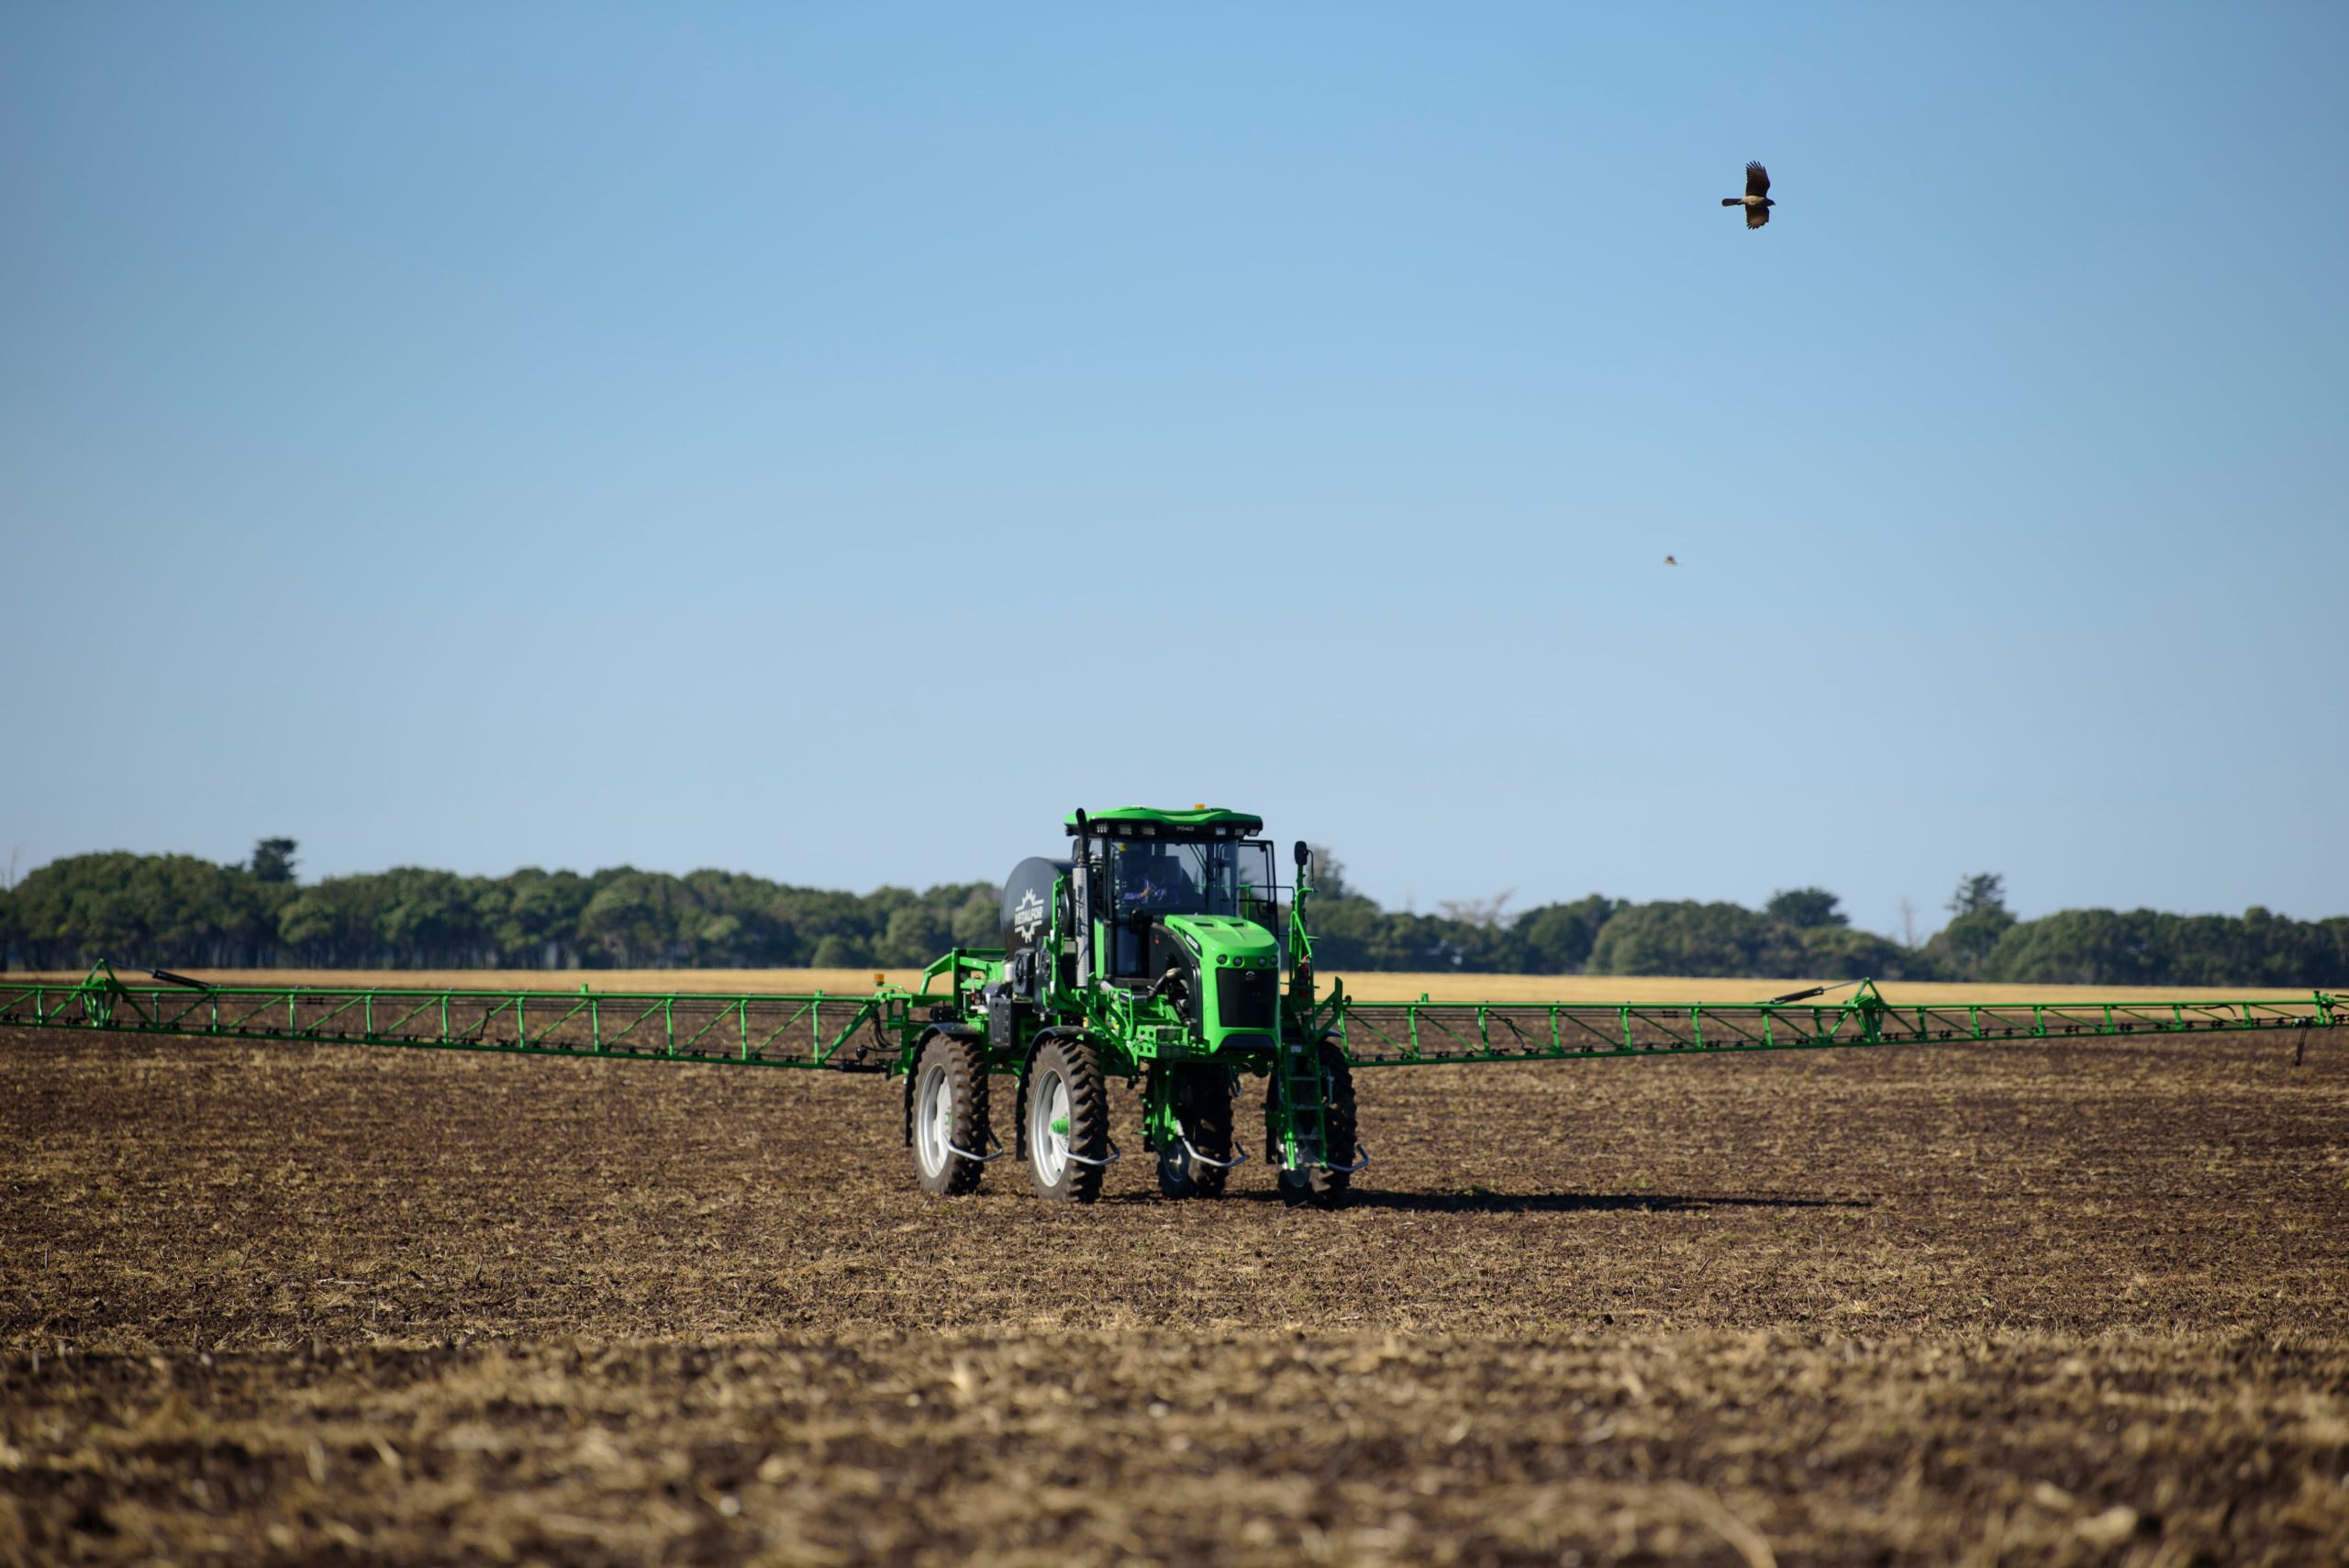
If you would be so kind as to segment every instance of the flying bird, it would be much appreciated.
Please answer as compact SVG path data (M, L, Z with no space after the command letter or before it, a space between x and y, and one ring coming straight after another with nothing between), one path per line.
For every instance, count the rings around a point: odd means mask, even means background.
M1668 566L1676 566L1678 563L1675 555L1667 554L1664 560L1664 563Z
M1771 182L1766 169L1758 161L1746 163L1745 195L1742 197L1722 198L1722 206L1742 206L1745 210L1745 222L1749 229L1758 229L1769 222L1769 209L1776 204L1767 198Z

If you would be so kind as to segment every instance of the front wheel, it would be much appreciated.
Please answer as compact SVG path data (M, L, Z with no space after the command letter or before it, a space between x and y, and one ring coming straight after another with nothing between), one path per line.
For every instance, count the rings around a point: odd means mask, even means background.
M1324 1144L1318 1151L1308 1146L1308 1163L1299 1168L1281 1167L1276 1180L1282 1200L1293 1207L1344 1207L1350 1195L1352 1171L1328 1169L1330 1164L1353 1164L1359 1144L1355 1094L1347 1060L1335 1041L1325 1038L1319 1046L1318 1060L1324 1106L1321 1118ZM1307 1129L1312 1126L1312 1113L1304 1111L1297 1118ZM1268 1128L1268 1147L1278 1152Z
M977 1042L936 1033L924 1043L907 1088L908 1139L913 1150L921 1189L941 1195L963 1195L975 1190L984 1173L985 1146L988 1140L987 1078Z
M1022 1084L1024 1141L1035 1194L1047 1200L1091 1203L1097 1197L1110 1153L1108 1086L1092 1046L1079 1039L1056 1036L1036 1049Z
M1172 1199L1222 1196L1235 1147L1230 1073L1220 1065L1192 1063L1168 1069L1177 1074L1171 1088L1176 1118L1189 1149L1179 1142L1159 1151L1158 1178L1162 1195Z

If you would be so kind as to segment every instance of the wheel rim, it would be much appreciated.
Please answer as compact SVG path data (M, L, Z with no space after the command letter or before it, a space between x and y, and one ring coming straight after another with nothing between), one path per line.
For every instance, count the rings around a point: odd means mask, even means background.
M1069 1163L1070 1097L1065 1081L1057 1071L1047 1069L1035 1085L1030 1099L1030 1148L1036 1173L1047 1186L1058 1184Z
M923 1078L918 1097L916 1123L917 1151L924 1173L934 1177L942 1172L951 1154L953 1111L953 1095L949 1073L943 1065L933 1066Z

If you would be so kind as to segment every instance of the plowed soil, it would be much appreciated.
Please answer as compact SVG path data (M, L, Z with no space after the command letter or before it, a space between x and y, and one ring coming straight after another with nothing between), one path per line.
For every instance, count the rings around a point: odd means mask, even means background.
M2340 1562L2349 1555L2349 1040L2256 1038L1364 1072L1362 1128L1375 1162L1344 1213L1287 1210L1254 1166L1218 1203L1163 1202L1120 1093L1122 1161L1094 1208L1043 1206L1008 1161L967 1200L915 1191L894 1082L810 1073L319 1047L260 1047L0 1032L0 1561L904 1562Z

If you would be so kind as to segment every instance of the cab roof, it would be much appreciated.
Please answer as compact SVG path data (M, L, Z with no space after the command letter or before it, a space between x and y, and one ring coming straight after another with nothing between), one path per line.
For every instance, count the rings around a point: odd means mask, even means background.
M1116 837L1214 838L1244 838L1262 832L1262 817L1250 814L1203 806L1185 810L1129 806L1088 812L1072 812L1063 821L1069 836L1077 835L1079 816L1085 817L1088 824Z

